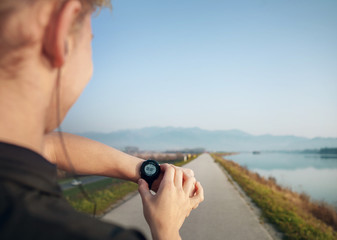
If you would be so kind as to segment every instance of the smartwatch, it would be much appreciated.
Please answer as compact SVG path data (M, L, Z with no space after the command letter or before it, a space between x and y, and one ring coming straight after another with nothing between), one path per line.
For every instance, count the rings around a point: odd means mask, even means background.
M157 161L151 160L150 159L143 162L140 168L140 174L141 178L145 180L148 184L150 190L151 189L152 183L159 177L160 173L160 166Z

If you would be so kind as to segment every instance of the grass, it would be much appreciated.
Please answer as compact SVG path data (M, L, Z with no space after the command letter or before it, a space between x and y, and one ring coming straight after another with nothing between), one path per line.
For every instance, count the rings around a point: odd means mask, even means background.
M119 200L123 198L129 193L134 191L137 189L138 185L132 182L110 178L106 179L84 185L84 188L90 197L92 199L96 202L97 206L96 210L96 214L100 215L113 204ZM80 189L76 187L71 189L65 190L63 193L65 197L72 206L78 211L89 214L92 214L94 210L94 204L90 201L84 197Z
M113 178L108 178L93 183L85 184L84 188L92 200L93 199L96 203L96 215L101 215L114 204L118 201L122 199L128 194L133 192L137 190L138 185L132 182L127 181ZM63 191L63 195L68 201L77 211L88 214L93 214L94 208L94 204L90 201L84 196L79 188L75 187L75 188L68 189ZM177 166L182 166L187 163L195 159L198 155L194 155L193 157L189 158L186 162L182 161L178 161L170 162Z
M299 194L288 189L278 186L274 178L265 179L257 174L249 171L245 168L232 161L226 160L219 154L212 154L213 158L225 168L225 169L240 186L252 200L261 210L264 217L278 229L284 235L284 239L295 240L300 240L304 239L311 240L328 240L337 239L337 214L333 207L329 206L325 203L311 202L309 197L304 194Z

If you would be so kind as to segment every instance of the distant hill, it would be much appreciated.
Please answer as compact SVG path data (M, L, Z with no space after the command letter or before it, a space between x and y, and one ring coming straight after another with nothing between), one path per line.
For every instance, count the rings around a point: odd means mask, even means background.
M249 134L239 130L219 130L215 131L205 130L198 128L155 127L130 130L122 130L109 133L102 133L90 132L79 134L80 135L96 140L119 149L123 149L127 146L135 146L142 150L158 150L162 151L171 150L178 150L186 148L204 148L210 151L250 151L295 150L330 148L337 147L337 138L308 138L292 136L284 136L262 135L258 136Z

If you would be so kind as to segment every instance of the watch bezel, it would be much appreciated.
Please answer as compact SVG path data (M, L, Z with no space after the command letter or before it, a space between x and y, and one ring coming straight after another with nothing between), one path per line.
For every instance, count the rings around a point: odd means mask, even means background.
M149 189L154 181L159 177L160 173L160 166L158 162L154 160L150 159L149 159L145 161L141 164L140 170L140 174L141 178L143 178L149 185ZM149 176L145 173L145 168L147 164L151 164L155 166L156 167L156 171L153 175Z

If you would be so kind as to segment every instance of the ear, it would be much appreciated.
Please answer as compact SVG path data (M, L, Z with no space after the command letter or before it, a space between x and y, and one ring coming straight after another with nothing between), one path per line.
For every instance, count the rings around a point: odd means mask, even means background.
M44 52L53 67L58 68L63 66L65 62L66 56L68 52L68 43L73 25L76 19L82 8L82 6L80 2L76 0L67 1L62 7L53 19L51 20L45 36L43 47Z

